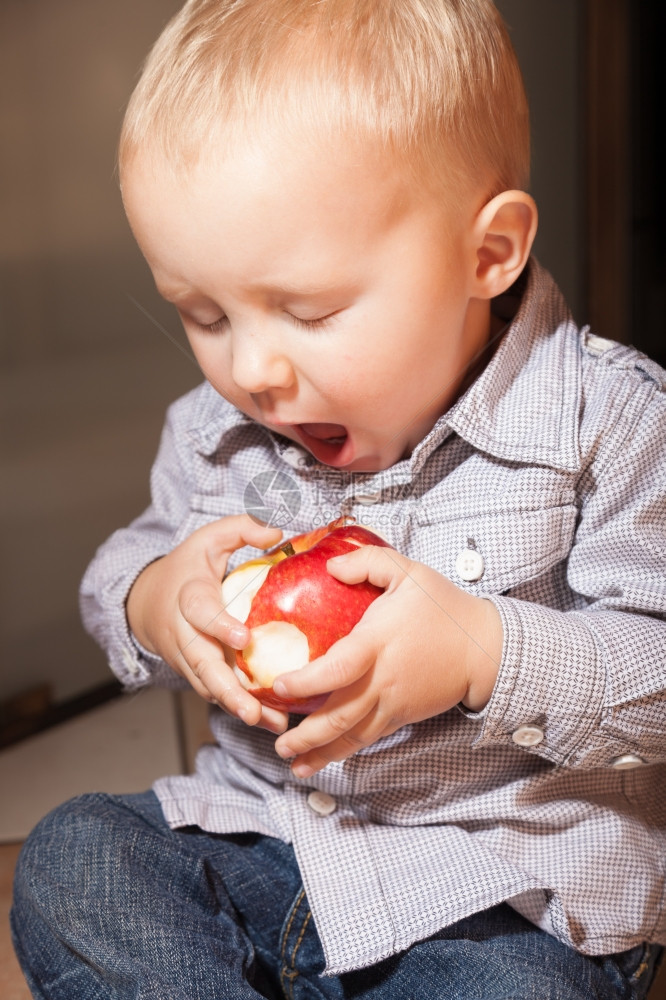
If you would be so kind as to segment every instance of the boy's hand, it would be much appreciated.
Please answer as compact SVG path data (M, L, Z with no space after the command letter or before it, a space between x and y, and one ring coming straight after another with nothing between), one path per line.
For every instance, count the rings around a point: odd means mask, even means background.
M127 602L127 616L133 634L146 649L159 655L202 696L251 725L259 724L275 733L283 732L287 724L287 714L263 706L243 688L225 659L223 646L242 649L249 641L249 630L236 619L227 614L222 603L220 586L230 554L246 544L265 549L278 543L282 534L279 530L259 525L246 515L223 518L199 529L168 554L147 566L134 583Z
M305 779L332 761L339 761L401 727L437 715L462 702L474 711L480 710L490 697L497 675L502 650L503 632L499 615L492 602L469 595L433 569L404 557L391 549L369 546L328 561L328 572L346 584L368 580L386 591L376 599L350 634L333 645L325 655L300 670L280 676L274 686L281 696L301 697L332 692L323 707L276 740L277 752L286 759L293 758L292 769L296 776Z

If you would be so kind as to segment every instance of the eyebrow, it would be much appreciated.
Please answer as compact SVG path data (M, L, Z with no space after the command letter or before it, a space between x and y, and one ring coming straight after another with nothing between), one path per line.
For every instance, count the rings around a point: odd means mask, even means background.
M347 284L301 286L297 287L285 286L273 287L262 290L269 301L274 300L278 302L289 303L303 302L301 303L337 301L353 292L353 286Z
M286 281L265 282L261 281L248 284L248 290L254 293L258 292L270 296L312 297L352 287L357 283L349 278L335 278L325 282L305 279L293 284Z
M263 294L270 298L280 298L291 299L298 298L309 299L328 294L336 294L342 291L352 291L356 283L348 282L322 284L318 283L305 283L292 285L285 283L270 283L258 282L247 286L248 291L253 294ZM211 297L204 292L195 288L178 288L167 284L161 285L156 283L157 290L165 300L176 304L192 295L201 295L207 298Z

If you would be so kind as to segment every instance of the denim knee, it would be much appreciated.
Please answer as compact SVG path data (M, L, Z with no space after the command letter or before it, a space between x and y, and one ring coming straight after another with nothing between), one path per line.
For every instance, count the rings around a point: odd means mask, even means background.
M72 799L57 807L40 821L26 839L17 862L14 881L14 905L13 923L20 937L23 927L30 927L29 919L24 925L22 915L41 918L46 924L57 926L71 919L75 912L81 920L86 899L94 900L96 895L93 884L96 878L104 880L104 873L98 861L104 853L104 844L112 837L113 817L117 810L113 796L97 793L90 793Z
M61 1000L100 995L112 1000L126 1000L130 997L168 997L174 1000L202 1000L212 995L255 996L245 984L245 970L252 966L252 948L212 884L206 860L201 854L202 837L189 847L169 830L153 792L130 796L86 795L64 803L43 819L28 837L16 867L14 908L11 917L16 952L34 996ZM225 988L231 981L239 988L230 995Z

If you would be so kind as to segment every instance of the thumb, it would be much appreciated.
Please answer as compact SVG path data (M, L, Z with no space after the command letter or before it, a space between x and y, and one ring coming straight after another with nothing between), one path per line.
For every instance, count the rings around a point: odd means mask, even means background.
M346 687L365 673L375 661L376 652L373 642L362 633L356 632L343 637L335 642L323 655L298 669L280 674L274 681L273 688L282 698L308 698L329 693L339 688Z

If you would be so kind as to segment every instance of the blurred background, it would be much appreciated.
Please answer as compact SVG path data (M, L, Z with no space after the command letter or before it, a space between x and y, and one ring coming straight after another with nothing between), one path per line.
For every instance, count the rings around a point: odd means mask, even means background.
M113 5L81 0L2 0L0 7L1 134L0 333L2 420L2 501L0 737L7 744L47 721L62 718L116 693L103 656L79 625L76 588L97 544L141 511L148 500L148 475L167 403L200 381L175 315L159 300L124 219L114 171L115 149L123 109L147 49L179 4L178 0L115 0ZM664 190L656 175L663 170L662 76L656 50L664 36L664 8L645 0L498 0L521 59L533 114L533 190L542 214L536 253L560 283L579 322L591 322L600 334L630 341L664 362Z

